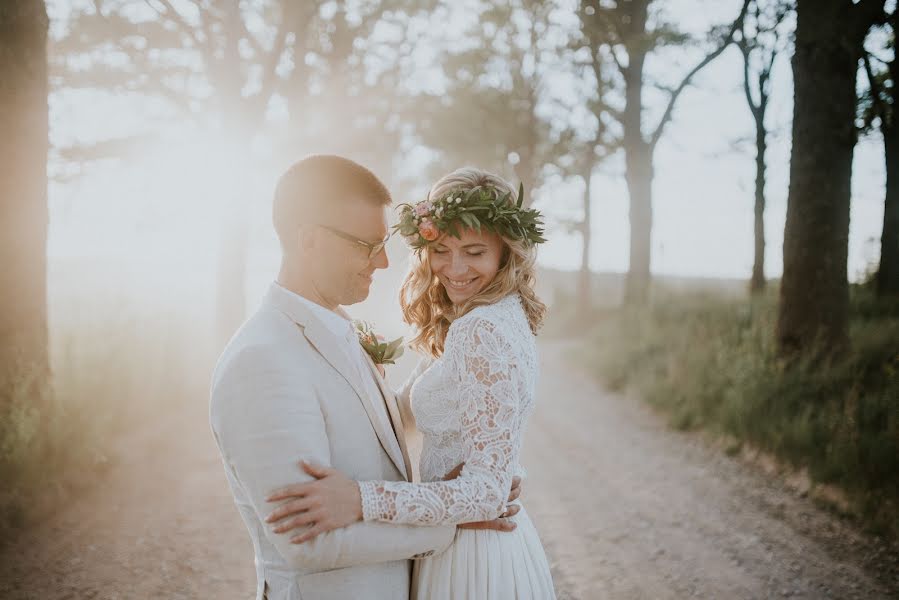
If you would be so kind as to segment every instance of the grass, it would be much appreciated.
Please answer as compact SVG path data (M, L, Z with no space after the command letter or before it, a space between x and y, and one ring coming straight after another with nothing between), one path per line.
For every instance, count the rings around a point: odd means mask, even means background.
M831 363L805 361L788 365L776 357L773 334L777 313L776 293L757 300L725 298L711 294L657 294L652 307L642 311L627 309L596 311L579 359L610 388L633 392L666 414L675 428L710 430L769 453L798 469L806 469L813 482L835 485L845 491L853 510L872 530L899 538L899 340L899 311L894 304L879 302L865 289L855 287L852 294L851 353Z
M98 310L93 306L91 312L70 311L61 324L51 328L51 380L38 387L41 392L34 394L33 375L25 369L0 401L0 481L0 540L8 540L15 531L97 481L107 467L116 460L115 442L134 424L187 400L204 402L208 369L198 367L198 358L205 359L209 353L196 345L196 327L172 315L145 316L133 309Z

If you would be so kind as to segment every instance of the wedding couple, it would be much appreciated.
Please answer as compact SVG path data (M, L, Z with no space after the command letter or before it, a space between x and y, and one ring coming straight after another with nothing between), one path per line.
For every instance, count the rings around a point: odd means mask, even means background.
M535 528L518 502L519 459L525 422L534 409L537 369L535 335L546 310L533 291L536 245L544 241L539 212L523 208L520 196L501 178L472 168L460 169L436 181L424 202L402 206L397 229L415 251L399 296L404 318L417 332L409 345L426 356L399 392L393 392L361 343L343 307L365 300L375 271L388 267L386 209L391 203L390 193L374 174L360 165L338 156L312 156L293 165L278 181L272 217L283 251L281 268L260 309L241 328L223 352L213 376L209 417L235 501L252 538L256 559L257 599L554 599L550 570ZM424 434L419 481L414 481L405 438L406 427L416 427Z

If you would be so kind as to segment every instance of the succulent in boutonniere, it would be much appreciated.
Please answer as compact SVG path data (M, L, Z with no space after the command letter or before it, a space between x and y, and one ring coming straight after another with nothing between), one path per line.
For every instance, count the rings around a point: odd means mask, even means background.
M375 333L371 324L365 321L359 320L354 320L353 323L356 334L362 347L369 355L376 365L389 364L395 364L396 359L402 356L404 351L403 338L401 337L389 342L382 341L381 337Z

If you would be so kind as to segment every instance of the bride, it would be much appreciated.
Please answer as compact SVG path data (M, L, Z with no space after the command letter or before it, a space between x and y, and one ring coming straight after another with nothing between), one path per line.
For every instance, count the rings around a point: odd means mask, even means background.
M526 420L533 411L538 367L535 334L543 319L546 307L534 294L536 245L544 241L539 212L522 208L520 198L502 178L474 168L462 168L436 181L426 200L415 205L403 205L398 230L415 251L400 296L404 319L417 330L409 345L426 355L399 394L400 401L409 403L424 442L420 464L422 482L354 481L335 469L304 464L304 469L318 480L290 487L292 514L280 514L278 532L304 528L292 541L301 544L328 530L346 526L360 520L426 526L487 521L502 516L513 477L521 471L519 460ZM510 532L457 528L453 545L442 554L415 561L411 598L428 599L555 598L550 571L538 534L523 507L510 519L517 526Z

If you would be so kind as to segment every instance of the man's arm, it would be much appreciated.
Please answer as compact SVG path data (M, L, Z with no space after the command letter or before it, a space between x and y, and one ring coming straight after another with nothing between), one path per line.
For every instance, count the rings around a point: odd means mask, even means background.
M411 558L416 555L441 552L452 542L455 527L419 527L360 522L346 528L332 531L304 544L290 544L290 534L275 534L263 520L276 506L264 500L271 492L286 485L312 479L296 466L301 459L330 466L330 448L324 421L318 404L300 370L286 362L282 355L263 347L245 349L234 361L213 390L213 425L227 468L231 468L249 497L266 537L292 568L308 572Z

